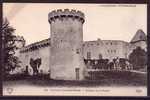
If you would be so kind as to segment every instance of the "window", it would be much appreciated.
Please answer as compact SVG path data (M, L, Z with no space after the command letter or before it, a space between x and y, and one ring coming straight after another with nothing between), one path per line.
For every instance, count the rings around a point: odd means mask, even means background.
M102 59L102 54L99 54L99 59Z
M109 54L109 50L107 50L108 52Z
M87 52L87 59L91 59L91 52Z
M79 54L79 49L76 49L76 53Z

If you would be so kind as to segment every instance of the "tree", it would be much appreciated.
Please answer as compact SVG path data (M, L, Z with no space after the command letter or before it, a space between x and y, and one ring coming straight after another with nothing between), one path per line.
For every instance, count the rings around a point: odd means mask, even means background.
M41 58L38 58L34 60L33 58L30 58L30 66L32 67L33 71L33 75L38 75L39 74L39 70L42 60Z
M4 69L3 67L4 74L8 74L9 72L13 70L17 67L19 67L19 65L20 61L19 61L18 57L14 56L16 47L15 42L16 40L17 42L16 37L14 34L15 29L11 26L10 27L9 22L6 18L4 19L3 20L2 27L3 45L4 61Z
M127 59L123 58L120 58L119 60L119 64L121 68L121 69L125 69L126 67L126 63Z
M136 70L143 68L147 65L147 53L145 52L146 51L141 48L141 47L137 47L137 48L133 50L133 51L129 56L129 62L133 65L133 69L138 69Z

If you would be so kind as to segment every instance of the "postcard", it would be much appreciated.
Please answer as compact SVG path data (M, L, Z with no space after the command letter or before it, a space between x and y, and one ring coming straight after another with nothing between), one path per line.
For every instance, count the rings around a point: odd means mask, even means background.
M6 54L4 61L5 62L3 74L3 95L6 96L147 96L147 4L104 4L64 3L3 3L3 33L5 42L4 47L4 54Z

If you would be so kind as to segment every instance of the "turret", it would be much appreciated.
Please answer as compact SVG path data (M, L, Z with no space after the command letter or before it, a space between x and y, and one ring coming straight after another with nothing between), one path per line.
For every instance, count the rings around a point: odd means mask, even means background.
M48 18L50 24L51 38L51 42L50 40L51 45L50 50L50 68L51 72L50 76L52 79L63 80L80 80L84 79L84 69L85 67L83 57L83 52L82 48L83 40L83 31L84 15L82 12L74 10L64 9L66 10L62 10L58 9L60 10L55 10L49 13Z
M57 10L55 10L49 13L48 18L49 16L48 21L49 19L49 23L51 23L55 21L57 19L63 20L65 18L69 18L76 19L82 22L83 24L84 22L84 14L80 11L65 9L63 10L59 9Z

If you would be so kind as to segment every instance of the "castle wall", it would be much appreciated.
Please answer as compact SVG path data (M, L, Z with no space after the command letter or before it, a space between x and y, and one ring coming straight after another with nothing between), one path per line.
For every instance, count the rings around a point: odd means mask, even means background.
M129 43L121 41L113 40L99 40L97 41L88 41L84 42L82 46L83 50L83 58L87 59L87 52L91 52L91 59L99 59L99 55L101 52L103 60L104 59L110 59L110 60L115 57L124 58L128 58L130 54L137 46L139 46L146 49L146 42L144 41L134 44ZM42 63L39 70L40 73L48 74L50 69L50 59L51 55L49 51L50 51L50 45L48 45L44 47L41 47L38 49L31 51L27 51L22 53L22 52L20 53L21 50L27 47L23 47L22 49L17 49L15 55L16 57L17 55L22 62L21 64L21 68L17 68L11 73L21 73L24 69L25 71L25 66L28 65L29 67L29 71L31 76L33 73L32 69L29 63L31 58L35 59L40 57L42 59ZM66 55L68 54L68 51L64 50L60 51L60 52ZM63 61L65 60L63 58L59 58L62 56L59 56L58 60ZM74 53L77 51L74 49L72 49L72 52ZM68 69L65 71L69 72L71 71ZM78 63L75 59L74 63ZM72 59L74 56L76 55L72 55ZM74 69L75 67L74 68L70 68L70 69ZM64 70L62 67L61 70ZM72 76L74 75L75 78L75 74L72 75ZM74 71L75 70L70 70L72 71ZM43 44L45 43L40 43ZM113 51L116 50L115 52ZM71 74L73 73L68 73ZM49 42L48 40L47 42ZM108 51L109 49L109 53ZM112 49L112 53L111 51ZM70 59L69 57L68 59ZM58 70L60 70L59 68ZM69 76L68 78L70 78ZM56 60L57 62L57 59Z
M42 63L39 69L40 73L44 73L48 74L50 70L49 65L50 67L50 60L49 62L50 56L50 51L49 53L50 48L48 47L44 47L43 49L42 47L40 51L39 49L40 56L38 57L42 58Z
M29 67L28 70L30 75L34 74L33 73L32 67L30 65L30 60L31 58L35 59L40 58L42 59L41 65L39 69L39 72L42 73L48 74L49 73L48 70L49 72L49 67L47 66L51 65L49 63L49 55L50 57L49 49L49 45L48 47L44 47L31 51L24 52L19 54L18 56L20 60L22 63L21 64L22 70L25 70L27 65Z
M90 52L91 54L91 59L97 59L101 58L98 56L101 54L103 59L108 59L112 60L112 59L117 57L122 58L126 58L127 56L127 51L129 48L127 47L128 43L123 41L111 40L100 40L96 41L88 41L84 43L83 47L84 49L83 48L84 52L83 50L84 54L84 58L87 59L88 59L87 56L88 54L86 53Z
M84 57L85 59L89 59L89 58L94 59L99 59L99 58L100 53L103 57L104 51L102 48L103 48L103 45L101 41L88 41L90 42L86 41L83 46L83 48L84 52L83 50ZM88 58L88 53L90 53L90 57Z

